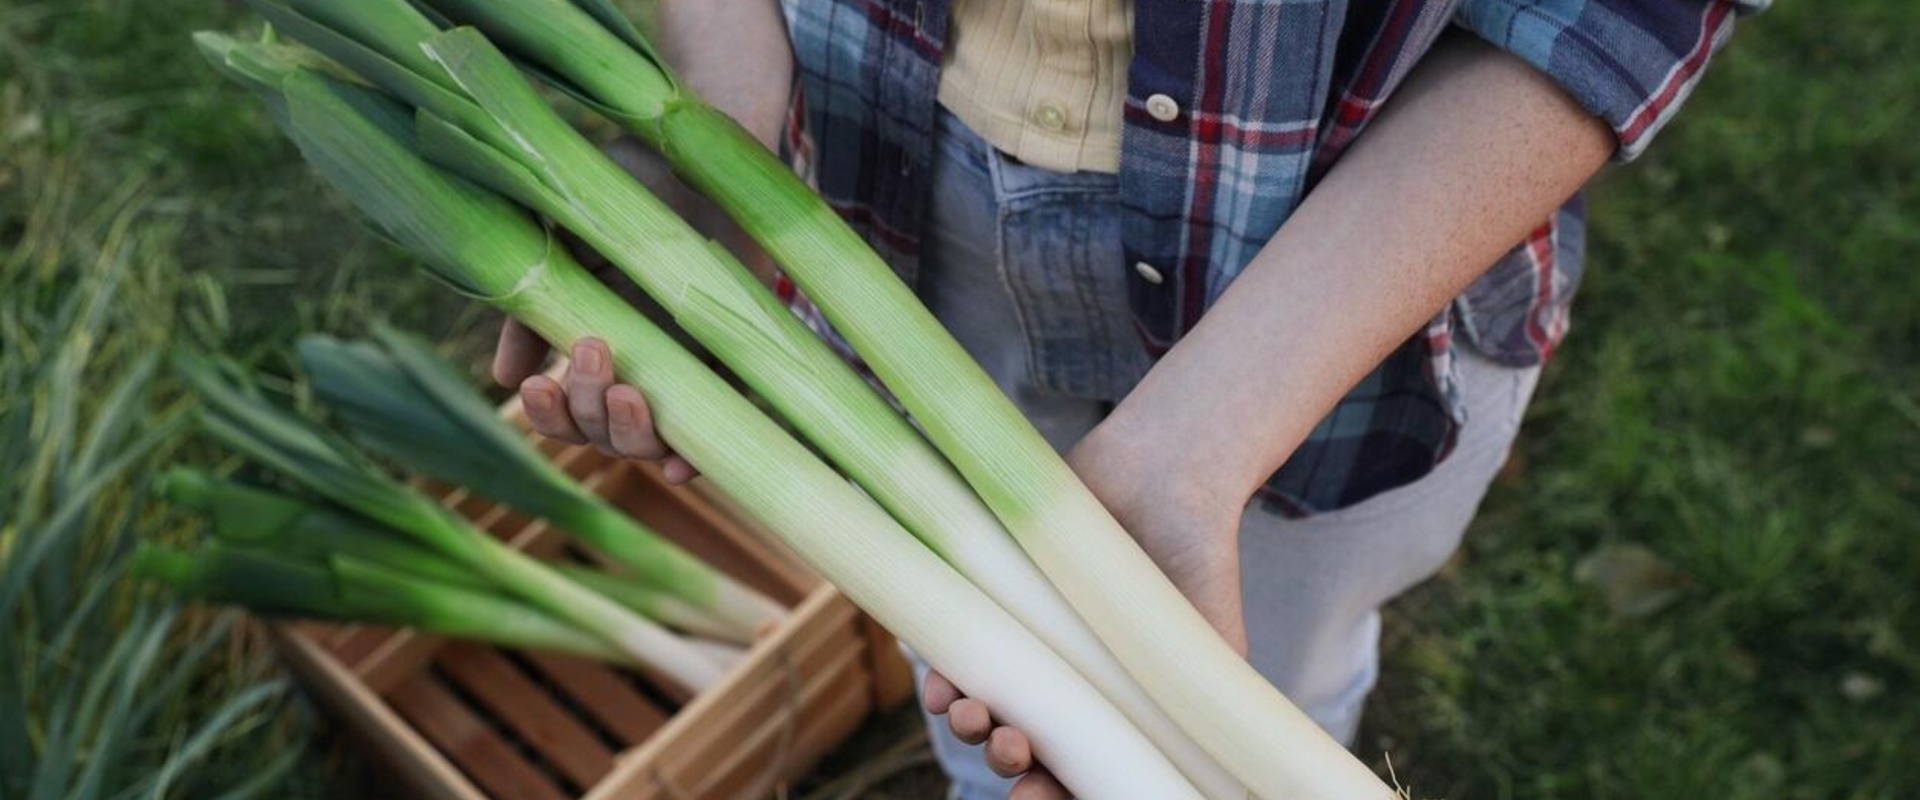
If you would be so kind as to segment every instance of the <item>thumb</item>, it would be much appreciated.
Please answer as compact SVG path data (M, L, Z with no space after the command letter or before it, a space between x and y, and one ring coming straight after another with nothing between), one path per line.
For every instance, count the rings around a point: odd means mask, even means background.
M518 387L522 382L538 373L550 348L547 342L531 329L513 319L509 318L502 324L491 367L492 376L499 385L509 387Z

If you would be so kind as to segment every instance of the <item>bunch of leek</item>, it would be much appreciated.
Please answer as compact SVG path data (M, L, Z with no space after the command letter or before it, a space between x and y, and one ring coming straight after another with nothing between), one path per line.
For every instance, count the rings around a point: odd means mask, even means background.
M317 334L303 338L299 346L301 361L317 397L332 409L360 444L412 471L462 487L549 522L578 538L630 573L631 581L585 572L583 581L608 593L645 603L648 616L683 630L743 644L782 613L780 606L706 564L619 510L556 467L504 421L477 391L423 341L390 327L379 326L374 341L348 342Z
M725 251L708 243L550 109L514 69L481 53L470 32L441 35L435 24L400 0L344 3L298 0L285 4L262 0L254 4L277 26L417 106L417 143L429 161L513 199L564 226L609 259L671 314L675 322L713 353L908 529L1050 645L1128 716L1209 798L1239 798L1245 791L1153 702L1014 541L990 509L935 448ZM541 10L540 17L560 26L555 36L593 42L610 37L597 21L567 7ZM642 84L659 78L653 95L674 98L671 77L656 68L634 72ZM673 106L731 125L724 117L696 103L676 99ZM646 45L636 32L622 27L617 53ZM449 11L485 10L476 2ZM618 24L617 13L601 17Z
M781 162L742 128L680 87L655 50L603 0L423 0L453 23L476 25L567 91L621 124L663 155L681 178L725 209L810 297L961 473L1018 543L1165 712L1250 790L1264 798L1345 798L1389 795L1388 787L1271 686L1224 642L883 261ZM405 44L407 28L396 24L365 40ZM378 2L342 2L329 5L364 7Z
M292 558L270 550L210 543L188 550L148 544L135 551L130 566L132 574L166 584L181 595L203 602L238 605L263 615L382 624L407 627L506 646L567 653L634 667L646 666L631 655L521 603L472 587L432 580L343 554L321 560Z
M406 535L340 509L278 491L216 478L197 470L175 467L161 478L161 492L174 507L197 512L208 520L211 542L189 551L148 544L135 559L135 571L197 601L238 605L261 614L404 626L504 645L568 652L631 666L646 666L629 654L498 591L490 581L408 540ZM550 566L562 575L604 595L639 614L704 636L675 620L674 599L650 587L581 566L559 563Z
M629 662L649 665L678 684L695 689L709 685L723 673L723 666L657 624L484 533L431 498L388 477L341 442L247 390L247 386L207 359L184 355L176 359L177 370L201 399L200 416L203 427L224 443L346 510L408 538L405 543L426 552L425 558L393 557L392 564L444 560L496 590L599 641L601 648L624 654ZM189 505L196 503L234 515L229 523L215 525L232 539L244 536L231 531L243 524L265 536L306 545L308 530L299 530L295 522L339 533L344 525L313 519L302 506L265 492L214 491L219 487L187 478L173 481L174 492ZM334 550L330 557L307 559L310 564L327 564L335 581L358 580L357 587L379 579L379 561L341 557L374 552ZM233 573L210 568L203 576L179 571L177 558L164 554L149 557L154 569L189 586L212 586L203 582ZM389 590L383 602L398 602ZM360 596L344 589L340 595Z
M203 33L198 41L216 64L261 95L307 158L388 235L416 252L442 280L521 319L552 342L570 342L592 334L612 342L616 372L648 393L660 432L682 455L854 599L948 674L1030 733L1040 756L1076 791L1104 798L1188 798L1200 796L1139 731L1055 652L728 384L571 260L550 235L513 204L428 164L420 150L424 140L467 142L469 168L532 186L512 174L514 162L486 155L539 149L476 112L479 106L443 85L417 83L399 94L428 112L419 114L375 93L316 73L274 46L247 45ZM520 81L505 58L470 29L431 36L424 45L430 58L466 80ZM690 252L683 226L669 225L662 219L631 221L658 234L673 252ZM349 65L365 77L399 69L384 57ZM738 297L725 294L705 300L706 313L724 317ZM766 341L743 327L743 342L763 345ZM703 291L689 281L683 291Z

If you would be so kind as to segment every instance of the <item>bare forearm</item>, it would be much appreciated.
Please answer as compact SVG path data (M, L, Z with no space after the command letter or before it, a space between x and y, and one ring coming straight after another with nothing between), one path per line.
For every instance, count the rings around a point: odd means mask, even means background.
M1609 130L1540 74L1512 56L1465 37L1444 42L1422 63L1377 119L1188 336L1178 343L1095 434L1104 445L1152 455L1165 474L1179 475L1189 506L1237 508L1284 461L1345 392L1591 177L1607 160L1614 144Z
M739 122L770 148L775 145L784 124L792 78L791 46L777 0L659 0L656 13L660 45L664 56L690 88Z
M784 127L792 83L791 46L777 0L659 0L655 3L656 43L684 85L712 105L736 120L769 149L776 149ZM696 230L728 247L762 281L771 285L776 273L774 265L731 217L679 180L662 159L630 139L611 144L610 153L643 184L684 217Z

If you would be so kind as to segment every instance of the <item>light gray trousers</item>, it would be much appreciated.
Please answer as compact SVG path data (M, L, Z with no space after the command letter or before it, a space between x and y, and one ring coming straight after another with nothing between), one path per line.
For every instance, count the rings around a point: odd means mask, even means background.
M1124 383L1145 364L1127 361L1131 334L1120 255L1116 191L1111 176L1057 174L1020 164L996 152L951 117L943 114L928 231L918 286L929 307L1056 448L1067 449L1106 415L1110 402L1056 391L1064 383ZM1335 512L1295 521L1252 505L1243 515L1240 534L1244 605L1252 664L1332 735L1348 744L1355 738L1364 701L1377 676L1381 605L1437 571L1456 548L1488 486L1505 459L1538 376L1538 369L1511 369L1466 352L1458 362L1470 420L1450 457L1424 479ZM935 753L961 800L1005 799L1009 784L986 768L978 748L954 740L943 718L927 717ZM1110 342L1113 352L1086 357L1086 348ZM1057 347L1062 337L1077 340L1079 347Z

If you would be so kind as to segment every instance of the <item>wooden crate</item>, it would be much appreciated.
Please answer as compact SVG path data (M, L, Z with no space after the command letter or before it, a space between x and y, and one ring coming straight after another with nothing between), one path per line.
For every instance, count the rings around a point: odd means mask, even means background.
M387 628L296 623L273 626L274 643L320 704L335 714L374 757L406 784L399 796L451 800L757 800L804 773L857 727L872 709L897 704L911 693L911 676L889 636L725 502L694 487L668 486L653 467L609 459L592 449L546 443L540 446L566 470L688 550L792 609L776 628L764 633L717 684L691 698L637 674L576 658L507 650ZM582 557L561 533L463 491L426 487L493 534L543 558Z

